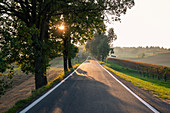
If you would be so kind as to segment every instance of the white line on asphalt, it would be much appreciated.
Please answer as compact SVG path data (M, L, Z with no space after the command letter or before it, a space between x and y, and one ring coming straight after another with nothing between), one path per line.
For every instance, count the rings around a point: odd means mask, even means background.
M161 113L149 104L146 102L141 98L137 95L131 90L121 82L107 70L102 66L101 66L102 65L97 62L102 68L107 72L118 82L126 89L134 96L146 106L155 113Z
M32 103L21 111L19 112L21 113L25 113L38 103L48 95L58 87L63 83L72 75L76 72L74 71L77 71L80 67L87 59L82 63L82 64L78 66L76 70L75 70L68 76L54 87L46 93Z

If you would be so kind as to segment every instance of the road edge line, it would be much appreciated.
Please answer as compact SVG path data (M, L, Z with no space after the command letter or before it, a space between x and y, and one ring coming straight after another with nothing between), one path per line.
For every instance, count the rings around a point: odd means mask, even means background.
M119 83L127 90L141 102L152 111L155 113L161 113L149 104L146 102L140 97L136 94L130 89L120 81L114 76L106 69L99 63L97 62L105 71L109 73L112 77L113 78Z
M51 89L40 97L33 102L28 106L18 113L25 113L38 103L47 96L58 87L63 83L71 76L75 73L76 70L77 71L81 66L85 61L86 63L87 58L83 63L78 66L75 70L63 80Z

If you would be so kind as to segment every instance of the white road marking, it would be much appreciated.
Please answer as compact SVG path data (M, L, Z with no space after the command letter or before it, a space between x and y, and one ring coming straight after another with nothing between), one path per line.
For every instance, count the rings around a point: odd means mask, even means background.
M102 64L100 64L96 61L103 69L107 72L119 83L127 90L140 101L151 110L155 113L161 113L149 104L146 102L141 98L137 95L131 90L121 82L107 70L102 66L100 65Z
M74 71L77 71L84 62L86 62L87 58L82 64L78 66L76 70L75 70L68 76L54 87L46 93L32 103L21 111L19 112L21 113L25 113L38 103L47 96L58 87L63 83L72 75L76 72Z

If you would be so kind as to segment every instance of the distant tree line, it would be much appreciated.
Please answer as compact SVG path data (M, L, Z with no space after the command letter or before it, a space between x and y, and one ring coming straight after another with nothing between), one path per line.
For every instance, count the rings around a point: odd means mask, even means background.
M140 46L136 47L121 47L117 46L116 48L127 49L136 49L134 48L138 49L137 48L150 49L159 49L170 50L170 48L166 48L157 46L148 46L144 47Z

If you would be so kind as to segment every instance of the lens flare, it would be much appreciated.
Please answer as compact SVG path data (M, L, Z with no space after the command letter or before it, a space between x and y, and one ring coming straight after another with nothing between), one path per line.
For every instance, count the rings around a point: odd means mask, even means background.
M62 25L60 26L59 27L60 30L64 30L64 26Z

